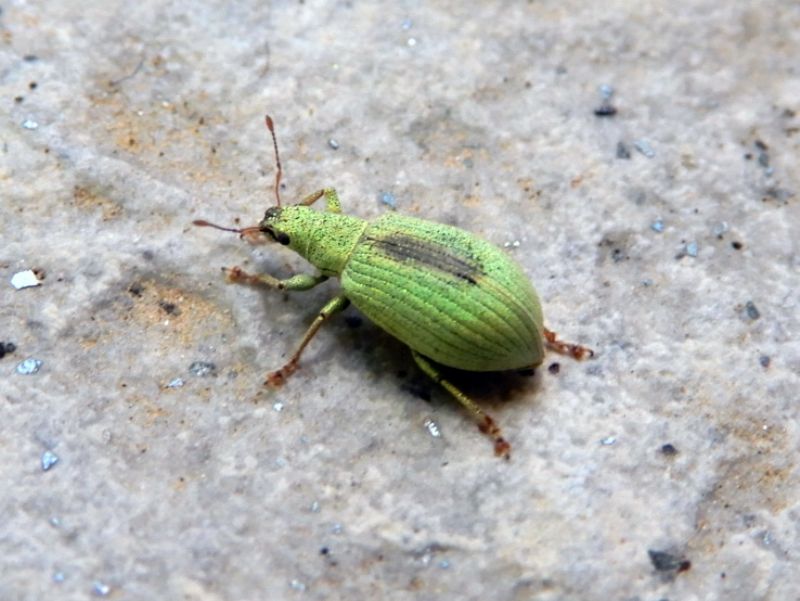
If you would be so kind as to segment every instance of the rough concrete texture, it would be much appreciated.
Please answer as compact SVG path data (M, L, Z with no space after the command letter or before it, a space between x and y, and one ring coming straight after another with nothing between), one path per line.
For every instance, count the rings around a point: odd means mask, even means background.
M0 341L16 344L0 361L0 600L87 598L221 600L305 599L704 600L798 599L800 539L798 278L800 78L800 7L787 1L437 2L76 2L4 2L0 16L2 92ZM274 164L263 115L275 116L285 167L284 198L297 198L325 185L338 188L346 211L369 220L391 209L380 196L392 194L399 212L458 225L508 247L537 285L551 329L596 348L597 358L581 363L551 354L535 376L454 377L501 422L514 449L511 462L500 461L458 405L419 373L406 349L349 310L314 339L297 374L277 392L262 387L263 375L283 362L337 283L289 296L224 284L219 267L235 265L282 275L311 268L280 246L251 246L234 235L190 226L194 218L252 225L273 201ZM15 272L43 269L42 285L18 290L9 283ZM29 357L43 362L36 374L20 375L16 366Z

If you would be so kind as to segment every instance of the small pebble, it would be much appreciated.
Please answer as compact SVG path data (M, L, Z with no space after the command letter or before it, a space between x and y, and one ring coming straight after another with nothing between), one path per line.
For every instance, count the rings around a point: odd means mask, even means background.
M388 192L381 192L378 196L380 202L388 206L393 209L396 209L397 205L397 202L395 197L392 193Z
M603 98L610 99L614 95L615 91L612 85L606 84L601 84L598 89Z
M291 588L295 590L300 592L305 591L306 587L306 585L302 582L296 579L292 579L290 583Z
M685 247L685 254L690 257L696 258L698 255L698 245L695 241L688 243Z
M437 424L434 420L429 418L425 420L424 424L431 436L437 438L441 436L441 433Z
M634 148L649 159L655 157L655 151L649 143L645 139L641 139L634 142Z
M213 375L216 371L216 366L214 363L201 361L197 361L192 363L189 367L189 371L194 375L200 377L204 377L209 375Z
M47 450L42 453L40 461L42 471L48 471L59 462L59 457L51 451Z
M38 372L43 364L41 360L33 358L28 358L16 365L16 373L23 375L32 375L38 373Z
M340 146L338 141L336 139L332 138L328 140L328 144L330 148L334 150L338 150Z
M29 130L34 130L38 129L39 125L35 120L29 119L27 119L22 122L22 127Z

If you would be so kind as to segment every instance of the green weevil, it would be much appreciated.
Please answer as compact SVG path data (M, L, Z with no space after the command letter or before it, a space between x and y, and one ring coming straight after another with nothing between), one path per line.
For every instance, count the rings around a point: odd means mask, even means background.
M539 297L522 269L506 252L463 229L390 212L371 222L343 214L338 196L333 188L322 189L289 206L281 206L280 189L282 170L273 121L268 115L265 120L272 137L276 164L275 190L276 206L269 208L257 227L228 228L198 219L193 224L239 233L242 238L263 237L289 247L318 269L317 275L298 274L283 280L268 274L250 275L238 267L223 268L228 282L261 286L284 291L306 291L332 277L339 277L342 290L324 305L286 365L268 375L265 385L279 386L296 370L303 350L323 324L351 303L371 321L408 346L419 369L454 396L476 420L481 431L492 438L496 455L509 458L511 449L495 420L441 374L435 364L476 372L532 369L543 363L545 345L578 359L594 355L590 348L557 340L556 334L544 327ZM324 197L327 210L319 212L310 206Z

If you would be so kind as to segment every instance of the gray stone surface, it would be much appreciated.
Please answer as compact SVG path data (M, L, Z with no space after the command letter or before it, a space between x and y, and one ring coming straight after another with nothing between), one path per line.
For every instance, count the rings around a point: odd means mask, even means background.
M0 164L0 340L17 345L0 363L0 599L285 599L708 600L798 599L800 538L798 278L798 183L800 11L796 2L416 2L61 2L3 3L0 84L4 104ZM378 195L393 193L398 211L459 225L511 249L538 286L550 328L597 349L597 358L581 364L550 354L560 373L458 380L499 419L515 449L511 463L500 462L460 408L419 374L405 349L373 326L338 318L312 342L299 372L278 392L262 388L263 374L282 363L336 283L292 297L223 284L219 268L235 264L285 275L305 265L281 247L248 245L233 235L191 227L193 218L253 224L272 202L273 159L262 116L275 116L284 159L286 199L335 185L348 212L369 219L389 210ZM9 281L16 272L43 269L42 286L16 290ZM604 85L613 86L614 116L596 116ZM27 357L42 361L37 374L16 373Z

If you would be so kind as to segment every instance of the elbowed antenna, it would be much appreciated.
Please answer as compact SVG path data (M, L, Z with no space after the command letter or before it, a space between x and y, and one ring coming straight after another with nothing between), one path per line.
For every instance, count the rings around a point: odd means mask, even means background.
M274 126L272 119L269 115L265 115L265 121L266 125L271 134L273 143L277 168L275 184L275 194L278 208L281 206L280 193L280 185L282 173L282 169Z

